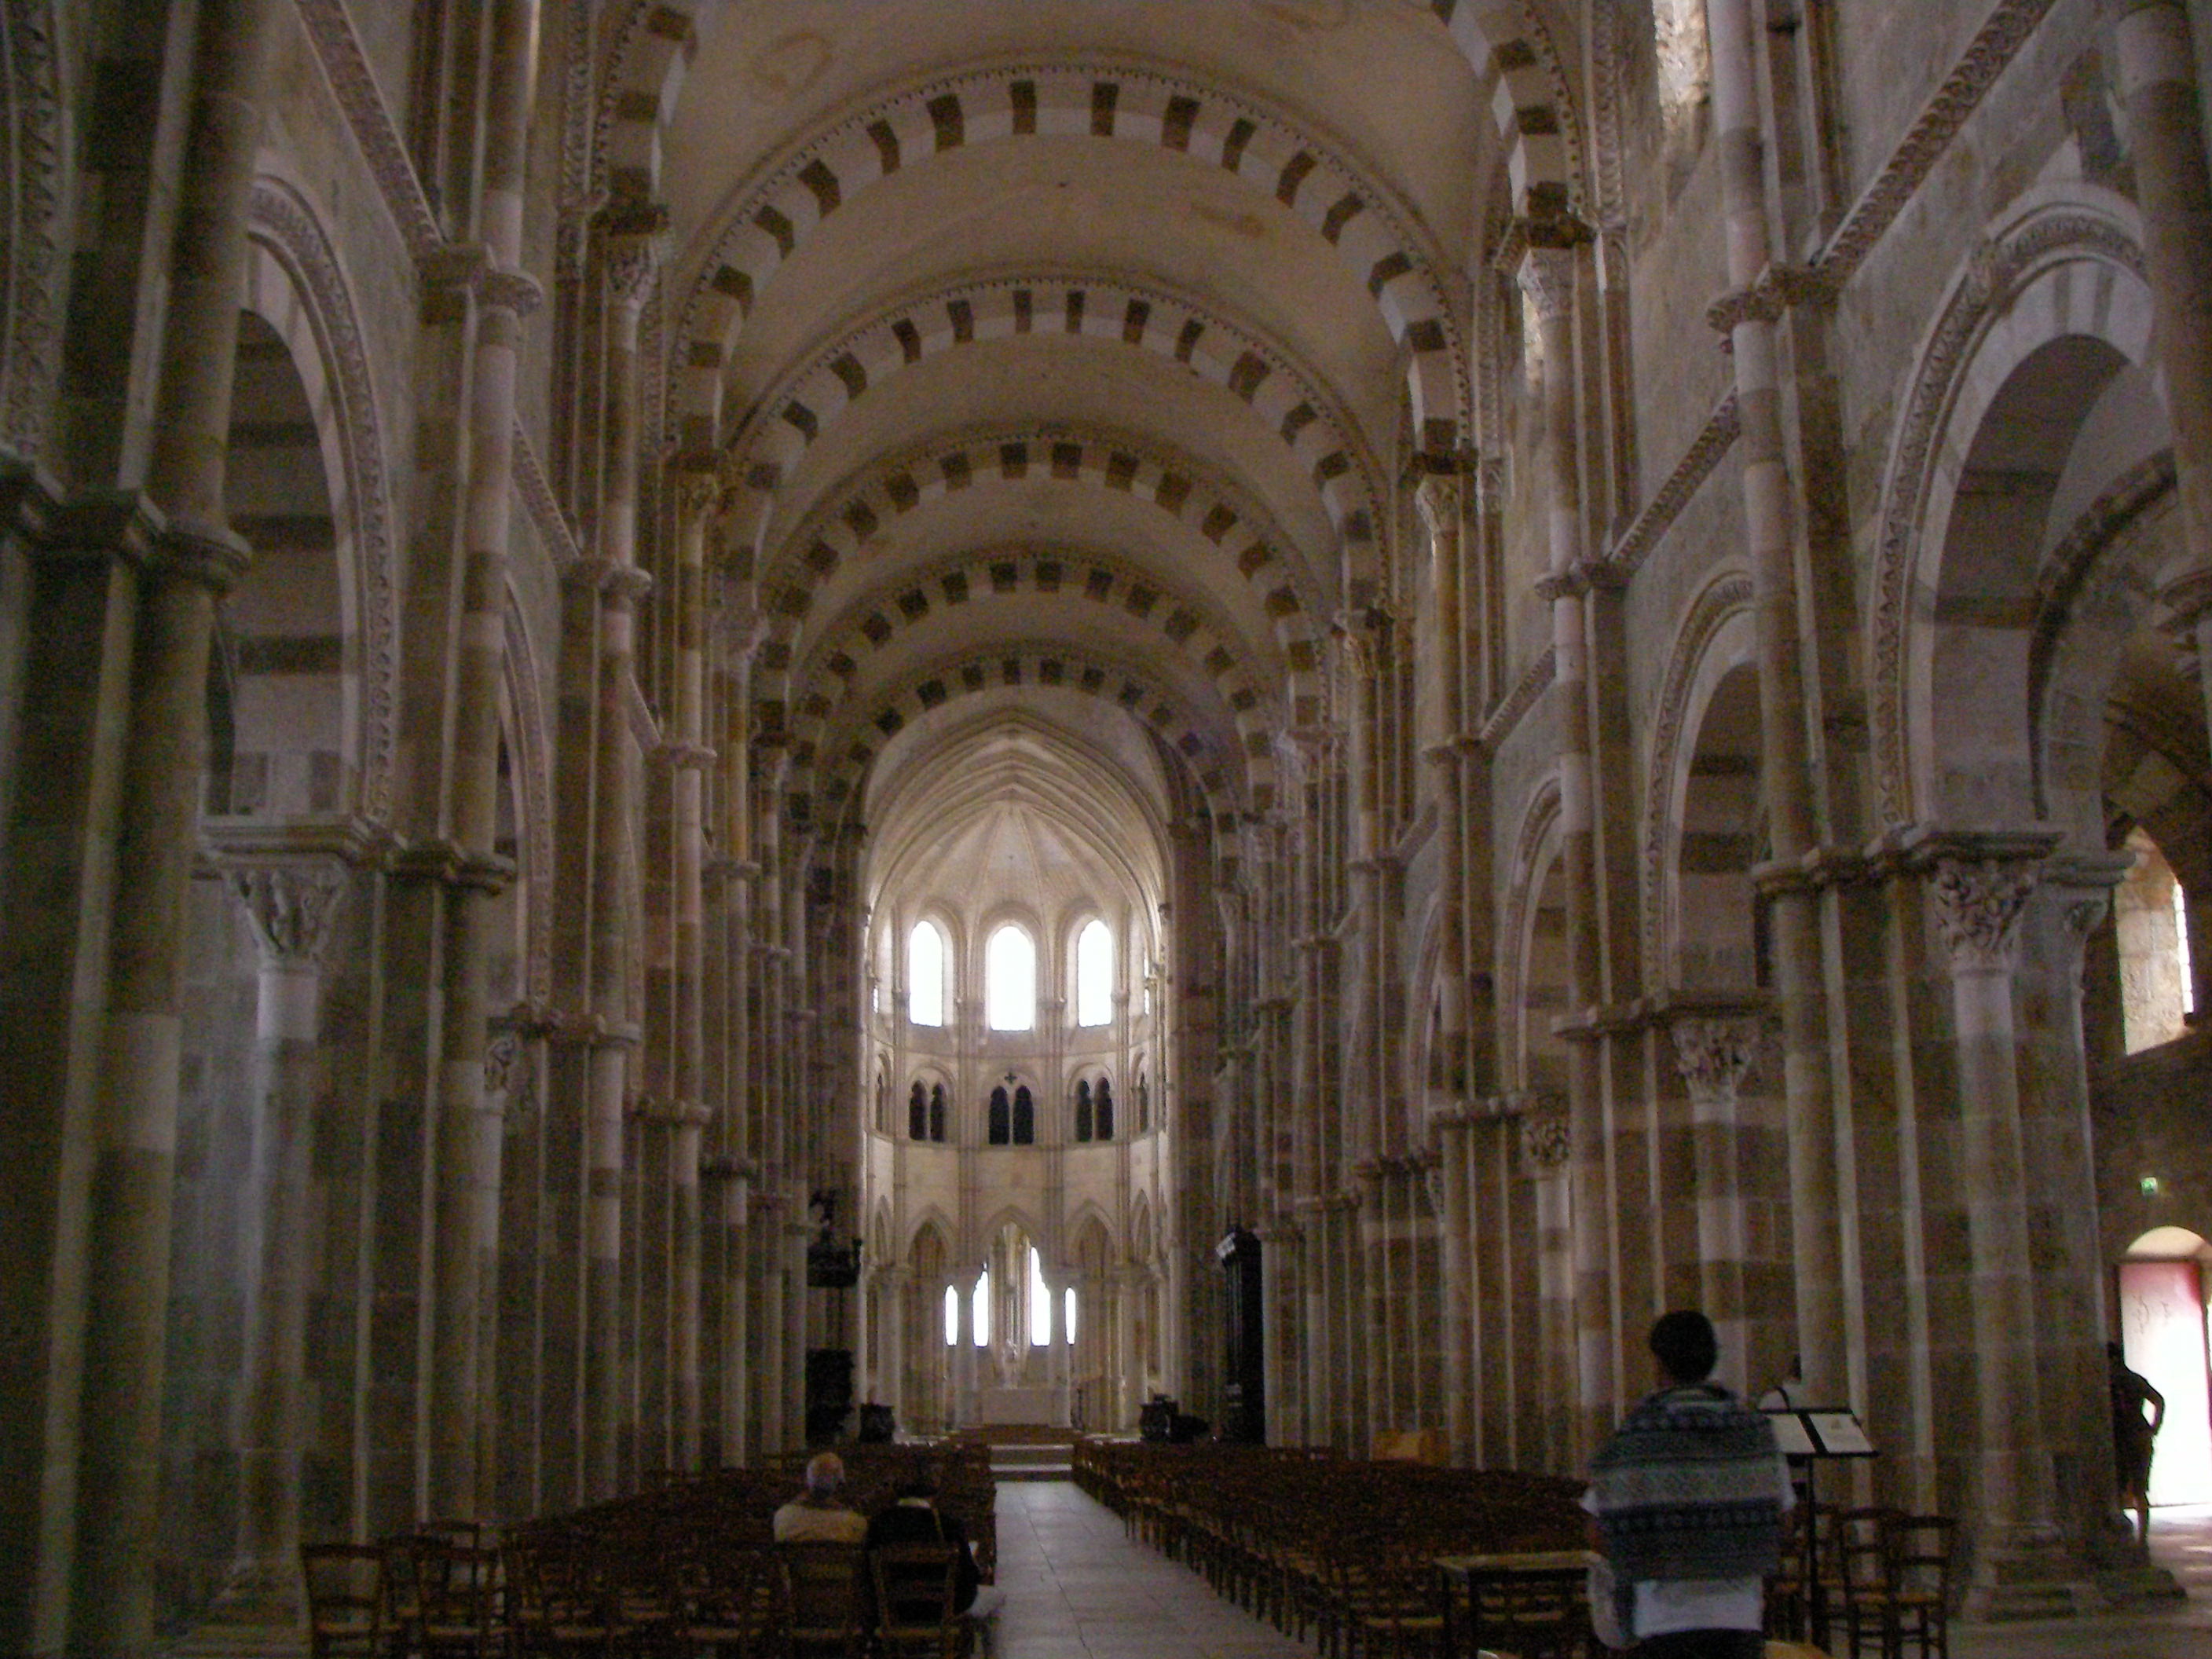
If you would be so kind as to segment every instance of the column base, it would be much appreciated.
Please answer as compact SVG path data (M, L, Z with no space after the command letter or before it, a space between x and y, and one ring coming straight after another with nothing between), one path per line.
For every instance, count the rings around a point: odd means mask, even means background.
M1992 1623L2077 1617L2106 1610L2111 1605L2100 1589L2092 1569L2051 1528L2022 1528L1984 1540L1965 1597L1963 1613L1971 1620Z

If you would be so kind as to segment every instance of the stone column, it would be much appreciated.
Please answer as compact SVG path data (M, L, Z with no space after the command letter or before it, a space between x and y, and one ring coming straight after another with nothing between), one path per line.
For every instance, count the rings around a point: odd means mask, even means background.
M1538 589L1550 605L1554 668L1552 697L1559 719L1559 853L1565 909L1569 1018L1583 1019L1602 995L1584 577L1572 327L1577 258L1570 226L1549 246L1528 246L1517 267L1516 279L1536 314L1541 346L1547 476L1545 495L1551 570ZM1592 1449L1613 1426L1616 1364L1606 1121L1596 1043L1585 1035L1567 1044L1568 1118L1572 1151L1571 1203L1573 1367L1559 1400L1570 1407L1577 1449Z
M1993 837L1936 849L1930 877L1935 919L1949 963L1958 1085L1961 1200L1970 1252L1977 1442L1973 1462L1973 1558L1968 1606L1986 1617L2069 1610L2061 1576L2052 1469L2043 1425L2036 1363L2037 1313L2027 1220L2012 985L2019 915L2036 884L2033 855L2048 849L2048 837L2022 837L2000 847Z
M1451 1463L1463 1468L1472 1464L1475 1423L1480 1420L1479 1376L1472 1357L1474 1293L1470 1234L1471 1126L1465 1107L1457 1107L1435 1121L1440 1141L1439 1224L1442 1235L1441 1340L1444 1425Z
M1518 1159L1534 1188L1538 1291L1537 1355L1533 1383L1543 1439L1540 1447L1522 1447L1523 1468L1562 1474L1580 1468L1584 1461L1577 1442L1573 1387L1576 1368L1574 1188L1572 1183L1575 1149L1569 1111L1548 1103L1526 1111L1519 1120Z
M197 18L192 96L173 242L146 493L167 520L141 580L129 730L119 779L103 1068L97 1104L85 1263L88 1289L80 1404L79 1506L68 1651L107 1657L143 1653L152 1638L149 1565L154 1553L185 945L184 920L206 750L206 679L216 599L245 568L248 553L225 519L225 470L252 158L260 139L274 0L205 0Z
M1783 1019L1799 1352L1802 1376L1815 1398L1848 1399L1849 1374L1841 1237L1837 1227L1838 1162L1818 892L1802 873L1820 843L1798 617L1799 599L1774 324L1788 286L1772 264L1756 67L1758 47L1753 0L1707 0L1715 125L1722 175L1729 291L1710 319L1731 341L1740 433L1741 475L1759 657L1762 795L1773 859L1760 884L1768 898L1775 977Z
M1670 1027L1675 1064L1691 1097L1691 1139L1695 1172L1693 1194L1668 1194L1668 1198L1693 1197L1696 1218L1699 1305L1716 1326L1723 1355L1747 1368L1752 1353L1744 1269L1747 1249L1740 1162L1741 1151L1737 1112L1739 1090L1751 1070L1757 1051L1759 1028L1755 1015L1709 1014L1679 1019Z
M2212 167L2208 164L2189 9L2179 0L2108 0L2117 21L2118 80L2125 112L2153 303L2154 349L2164 370L2163 388L2172 424L2186 567L2197 578L2185 611L2199 651L2200 682L2212 701Z
M255 1040L251 1078L252 1123L249 1209L258 1225L248 1290L239 1435L240 1545L224 1599L242 1611L284 1617L300 1613L301 1464L304 1446L304 1352L308 1264L313 1258L309 1192L316 1118L329 1086L320 1026L324 954L348 872L337 860L291 859L241 863L229 881L251 924L258 950Z

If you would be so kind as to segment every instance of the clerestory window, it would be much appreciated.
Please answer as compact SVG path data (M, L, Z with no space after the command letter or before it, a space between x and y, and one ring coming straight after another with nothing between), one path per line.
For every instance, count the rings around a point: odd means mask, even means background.
M985 1003L988 1024L993 1030L1026 1031L1034 1028L1036 995L1036 950L1029 933L1018 926L1006 923L992 934L987 946L985 965Z
M925 921L917 923L909 935L908 983L910 1021L916 1025L940 1027L945 1023L945 963L948 952L944 934L934 922Z
M1083 927L1078 937L1075 956L1077 1024L1084 1028L1109 1024L1112 1016L1113 943L1110 933L1103 921L1093 919Z

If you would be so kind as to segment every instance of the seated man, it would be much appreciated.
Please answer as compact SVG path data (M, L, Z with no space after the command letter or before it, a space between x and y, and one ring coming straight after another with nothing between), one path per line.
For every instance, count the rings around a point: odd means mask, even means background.
M927 1478L918 1477L899 1486L893 1504L878 1512L866 1525L866 1543L872 1548L885 1545L940 1543L957 1547L960 1555L956 1572L955 1609L972 1622L980 1635L981 1650L987 1656L993 1650L994 1619L1004 1602L1004 1593L996 1588L983 1589L965 1528L957 1517L945 1515L935 1507L933 1486Z
M810 1542L860 1543L870 1529L866 1519L837 1497L843 1483L844 1471L842 1461L835 1453L824 1452L814 1455L805 1467L803 1492L777 1510L773 1516L773 1534L775 1542Z

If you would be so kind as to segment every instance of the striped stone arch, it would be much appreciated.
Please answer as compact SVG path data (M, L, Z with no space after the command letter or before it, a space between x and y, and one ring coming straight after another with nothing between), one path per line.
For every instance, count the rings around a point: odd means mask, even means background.
M1498 1007L1516 1011L1522 1007L1528 978L1528 932L1540 884L1557 850L1561 799L1559 776L1555 771L1544 777L1526 808L1507 872L1494 972L1500 992ZM1512 1077L1526 1087L1528 1060L1525 1018L1513 1022L1508 1055Z
M1541 214L1566 207L1576 198L1580 167L1578 128L1560 59L1528 0L1410 0L1434 12L1481 84L1491 84L1490 113L1502 140L1514 211Z
M670 385L672 437L687 452L713 448L719 433L724 364L757 297L806 234L873 181L974 144L1037 136L1091 135L1188 154L1234 173L1296 213L1329 242L1374 299L1386 328L1407 356L1407 384L1421 447L1447 453L1459 442L1465 400L1455 322L1432 260L1376 184L1357 174L1286 119L1217 88L1137 67L1020 65L939 78L842 121L801 146L737 209L708 252L673 332L678 350Z
M1275 550L1255 508L1232 501L1226 489L1178 463L1155 459L1140 445L1117 437L1026 431L984 435L910 454L825 502L796 528L783 557L762 571L758 591L766 631L755 659L756 673L781 677L791 667L794 642L813 605L814 586L863 550L886 522L963 489L1038 478L1118 491L1150 501L1234 557L1237 569L1261 593L1265 613L1273 620L1300 707L1319 696L1310 679L1319 664L1321 629L1297 592L1291 568Z
M1022 274L963 282L899 305L845 336L770 393L732 451L729 473L738 481L732 524L738 544L759 549L769 530L775 492L820 435L861 397L902 369L969 343L1023 337L1057 335L1122 344L1172 362L1243 400L1287 446L1316 489L1356 568L1371 568L1380 491L1359 439L1332 399L1280 349L1163 288L1088 276Z
M1528 0L1402 0L1437 16L1449 41L1474 72L1478 88L1488 88L1489 113L1504 152L1515 211L1545 211L1572 202L1579 173L1578 128L1563 65ZM696 20L706 0L636 0L614 35L601 110L599 151L605 185L617 198L648 199L655 190L663 129L696 36ZM1109 107L1105 119L1114 122L1119 110ZM926 137L934 146L933 123ZM880 111L871 118L890 122Z
M793 752L814 750L860 681L866 659L936 612L939 606L957 607L978 592L1067 594L1130 614L1161 631L1170 650L1186 659L1215 685L1238 731L1255 798L1277 798L1273 726L1289 708L1268 709L1265 692L1248 671L1233 632L1189 595L1164 591L1159 582L1119 562L1079 550L1024 547L968 553L902 576L854 602L845 622L813 653L793 682L799 690L788 704Z
M949 655L915 671L902 685L863 704L853 704L847 717L830 725L811 748L790 747L781 788L793 822L805 827L838 817L859 796L859 780L884 745L912 721L956 698L1007 686L1043 686L1075 691L1113 703L1154 730L1166 748L1181 758L1218 830L1217 848L1231 848L1245 798L1239 788L1248 773L1243 757L1224 750L1171 698L1157 691L1141 671L1099 653L1055 645L974 649Z

